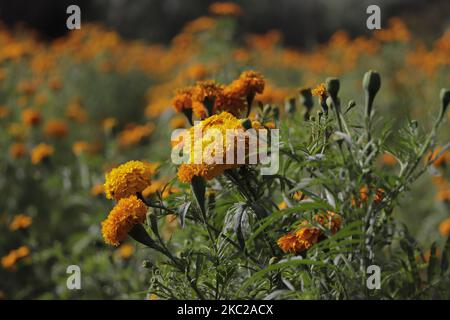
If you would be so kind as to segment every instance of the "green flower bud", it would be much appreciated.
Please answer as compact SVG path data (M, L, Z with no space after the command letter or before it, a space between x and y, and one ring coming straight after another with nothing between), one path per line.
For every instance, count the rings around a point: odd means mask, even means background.
M381 84L381 78L379 74L379 73L373 70L368 70L370 71L366 72L363 78L363 83L362 81L363 88L366 92L374 97L376 95L380 88Z
M450 90L448 89L443 88L440 92L441 106L441 110L442 116L444 115L447 109L450 102Z
M296 99L292 97L285 101L285 111L290 114L291 114L295 113L296 109Z
M307 110L310 110L313 106L314 105L312 96L311 89L307 88L308 89L301 89L299 93L300 93L299 98L300 103L304 106L305 106Z
M340 82L338 78L334 78L330 77L328 78L327 78L325 83L326 85L326 89L328 93L333 100L337 99L338 92L340 88Z

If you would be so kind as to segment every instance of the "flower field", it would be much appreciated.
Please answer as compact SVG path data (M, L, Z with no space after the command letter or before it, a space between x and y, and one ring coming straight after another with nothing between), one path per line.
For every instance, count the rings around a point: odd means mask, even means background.
M0 27L0 260L0 299L450 299L450 112L450 29L432 41L415 37L401 19L393 18L385 28L364 36L353 37L339 30L325 43L304 51L284 46L282 33L274 30L264 34L244 34L239 30L243 9L230 3L210 5L209 14L190 21L168 46L123 39L116 32L92 23L50 42L41 41L30 29ZM278 170L270 175L261 174L262 164L193 162L195 150L219 143L207 133L229 131L279 132L279 139L266 141L269 147L277 146ZM73 264L81 269L81 290L68 290L66 269ZM381 269L381 285L376 291L367 287L367 267L375 265ZM173 163L174 150L190 146L187 163ZM238 153L229 138L220 139L220 159L225 152ZM188 130L188 141L172 132L183 128ZM199 140L192 136L196 130L204 134Z

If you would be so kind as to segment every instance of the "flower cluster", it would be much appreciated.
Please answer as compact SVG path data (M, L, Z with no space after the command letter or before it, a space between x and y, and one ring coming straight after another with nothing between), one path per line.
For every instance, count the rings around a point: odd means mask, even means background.
M340 229L342 222L341 216L328 210L326 213L316 214L313 218L313 222L311 223L306 220L301 221L296 229L281 237L277 243L284 253L291 253L298 254L309 249L323 238L324 234L323 228L327 229L331 234L335 234ZM322 228L315 226L319 224Z

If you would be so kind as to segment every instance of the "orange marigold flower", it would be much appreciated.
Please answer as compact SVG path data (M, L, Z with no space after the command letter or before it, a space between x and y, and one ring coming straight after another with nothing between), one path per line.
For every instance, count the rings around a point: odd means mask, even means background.
M24 144L22 143L15 143L10 146L9 151L10 156L15 159L20 158L24 156L26 152L26 148Z
M320 99L324 100L327 98L327 94L326 87L324 83L320 83L320 84L316 86L316 87L311 90L311 94L314 96L318 96Z
M105 243L115 246L117 246L126 239L130 230L136 225L144 222L147 211L146 205L134 195L129 197L120 199L118 202L109 214L106 220L102 221L102 233Z
M154 172L154 167L150 164L146 162L136 161L129 161L112 170L106 174L105 183L104 185L107 198L118 200L141 192L151 184L151 177Z
M447 202L450 201L450 188L446 187L448 188L441 188L436 195L436 200L443 202Z
M208 101L206 100L213 101L218 100L216 99L223 94L223 89L224 89L222 85L216 83L215 81L208 80L206 81L198 81L192 92L192 100L197 102L204 103Z
M22 111L21 115L23 123L29 126L35 126L40 123L41 119L41 114L39 110L33 108L29 108Z
M177 91L176 95L173 100L172 104L174 108L177 112L181 112L186 109L192 109L192 94L193 88L191 87L187 87Z
M72 102L67 106L66 113L67 118L68 118L78 123L84 123L88 119L88 115L86 109L81 105L81 101L78 99Z
M53 146L47 144L41 143L32 149L31 154L31 161L33 164L37 164L50 157L54 153L54 149Z
M439 231L442 236L445 237L449 235L450 235L450 218L441 222L439 226Z
M134 246L130 244L126 243L124 244L122 244L117 250L117 254L120 258L124 259L128 259L134 254L135 250Z
M105 131L109 131L112 130L116 125L117 127L117 122L118 122L116 118L112 117L107 117L109 118L105 118L102 122L102 126Z
M317 227L315 227L306 220L302 220L297 230L289 232L288 234L281 237L277 242L277 243L284 253L292 253L297 254L307 250L319 241L323 235L323 231ZM314 216L312 220L319 224L323 227L329 230L333 235L340 229L342 222L341 216L328 210L325 214L321 213Z
M25 229L29 227L32 223L32 217L22 214L18 214L20 215L16 215L11 223L10 222L9 228L11 231L15 231L19 229Z
M142 142L152 134L155 128L154 124L148 123L144 125L134 125L124 130L119 134L118 139L118 144L122 147L126 147L138 144Z
M93 185L90 190L90 194L94 196L99 196L104 194L105 193L105 189L103 184L100 183L100 184Z
M383 165L389 166L393 166L397 164L397 160L396 157L389 153L384 153L380 156L380 160Z
M10 111L9 113L9 108L8 108L5 106L0 106L0 119L3 119L5 118L9 115Z
M47 136L57 138L61 138L67 135L69 130L67 124L62 120L56 119L52 119L47 122L44 128L44 132Z
M209 12L216 15L237 16L242 14L242 10L240 6L232 2L218 2L211 4L209 8Z
M80 155L84 153L94 153L96 150L96 145L84 140L80 140L75 142L74 142L72 146L72 150L75 155Z
M362 186L359 193L359 198L353 198L352 201L352 206L360 207L365 203L368 201L369 195L369 188L366 186ZM384 198L385 194L385 190L382 188L378 188L375 195L373 200L375 204L379 204Z
M21 259L27 257L30 253L30 249L26 246L22 246L17 249L13 250L11 250L7 256L2 257L1 262L2 266L6 269L13 270L17 262Z
M433 161L433 166L437 168L443 167L443 166L447 165L450 161L450 151L446 150L442 152L442 147L439 146L429 153L427 158L426 159L427 162L432 161ZM442 153L442 154L439 153L443 152Z
M263 76L258 72L251 70L242 72L238 79L232 82L230 86L232 91L236 92L238 94L242 97L246 97L253 96L258 93L260 94L263 93L265 86L265 81Z

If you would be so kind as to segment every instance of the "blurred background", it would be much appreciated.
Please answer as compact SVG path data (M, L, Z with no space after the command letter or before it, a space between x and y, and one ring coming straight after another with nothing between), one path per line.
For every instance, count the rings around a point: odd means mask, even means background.
M243 33L263 33L273 29L278 29L283 33L286 46L307 47L326 40L337 30L345 30L352 36L370 33L366 26L366 8L373 3L380 6L384 25L393 16L401 18L415 35L426 38L433 38L442 33L449 25L450 1L444 0L277 0L275 7L272 0L242 0L234 2L240 5L245 13L239 25ZM177 34L187 22L199 16L207 14L209 5L215 1L209 0L193 0L189 1L177 0L64 0L42 0L38 2L30 0L0 1L0 20L10 26L22 23L38 31L43 38L53 38L63 35L68 31L65 26L67 15L64 10L71 4L78 4L82 12L82 22L97 22L112 28L124 37L145 39L151 42L167 42Z

